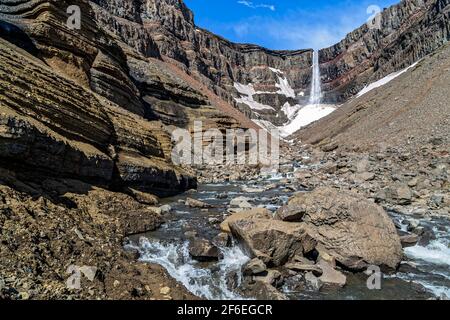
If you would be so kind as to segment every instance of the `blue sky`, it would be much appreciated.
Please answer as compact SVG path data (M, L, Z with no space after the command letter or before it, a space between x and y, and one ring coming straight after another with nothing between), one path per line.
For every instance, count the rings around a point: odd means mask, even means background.
M349 32L366 22L371 15L367 11L369 7L375 5L383 9L401 0L250 0L185 0L186 5L194 11L196 24L228 39L236 42L253 43L261 45L271 49L295 49L312 48L316 49L329 46L340 40Z

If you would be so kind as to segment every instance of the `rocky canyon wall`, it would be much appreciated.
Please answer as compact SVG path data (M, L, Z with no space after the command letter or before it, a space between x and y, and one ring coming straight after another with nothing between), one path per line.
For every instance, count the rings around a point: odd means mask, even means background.
M404 0L397 4L382 11L380 19L380 28L371 28L366 24L350 33L340 42L333 46L320 51L320 60L325 97L327 101L339 103L344 102L357 93L366 85L379 79L391 73L407 67L443 45L450 37L450 0Z
M275 125L282 125L288 121L290 110L294 110L296 105L303 105L308 102L312 75L312 49L302 49L295 51L276 51L249 44L238 44L230 42L195 25L194 15L181 0L141 0L135 1L95 0L97 19L104 27L117 35L125 42L147 56L162 57L178 65L189 74L199 80L223 99L232 104L250 118L265 121ZM347 35L342 41L331 47L320 50L320 63L325 103L339 104L345 102L369 83L410 65L449 40L449 0L403 0L398 4L384 10L381 14L381 27L373 29L366 24Z

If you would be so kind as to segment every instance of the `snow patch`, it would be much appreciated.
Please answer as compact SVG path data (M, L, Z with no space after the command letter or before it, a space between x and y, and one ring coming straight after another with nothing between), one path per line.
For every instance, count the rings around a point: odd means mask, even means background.
M282 71L279 69L274 68L270 67L269 68L270 70L275 73L283 75L284 74L283 71Z
M234 86L236 89L243 97L239 98L234 98L237 103L242 103L247 105L253 110L275 110L273 107L266 105L260 103L254 100L253 95L257 94L253 86L253 84L244 85L239 83L234 83Z
M281 78L279 75L278 77L278 81L279 81L276 85L276 87L280 89L280 90L277 91L278 94L285 95L286 97L295 98L296 96L295 92L290 85L287 78Z
M297 104L293 106L291 106L289 102L286 102L282 107L281 109L285 114L289 120L292 120L298 111L301 107L301 106Z
M303 127L328 115L337 109L335 105L329 105L320 104L318 105L307 105L303 107L297 105L289 108L291 112L297 106L298 110L289 123L286 125L279 127L281 137L285 137L289 136L297 131Z
M355 97L359 97L367 93L372 90L382 86L390 82L391 81L404 73L415 66L416 66L419 61L418 61L406 68L397 72L392 73L381 79L368 85L359 92Z

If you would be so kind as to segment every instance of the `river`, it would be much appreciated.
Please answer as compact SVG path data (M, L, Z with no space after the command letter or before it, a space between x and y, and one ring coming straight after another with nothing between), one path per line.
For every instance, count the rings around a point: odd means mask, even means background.
M156 231L131 237L126 247L138 249L141 255L140 261L159 264L165 268L169 274L181 283L190 291L200 297L208 299L254 299L259 297L258 292L248 293L243 286L241 268L250 259L235 242L232 247L219 248L223 257L217 262L208 263L194 261L189 255L188 249L189 237L185 235L186 231L197 233L200 238L212 239L220 232L219 224L227 215L227 208L231 199L241 196L248 197L254 206L261 206L274 211L284 204L293 193L292 189L286 189L281 176L264 180L200 185L197 192L181 195L163 200L163 204L169 204L172 208L172 213L168 215L166 223ZM330 288L319 291L300 285L298 280L301 275L286 278L283 285L279 289L288 299L420 299L437 298L444 294L450 297L450 239L449 220L442 218L420 219L420 224L433 231L435 238L426 243L404 249L406 263L402 263L398 273L383 276L380 290L368 290L366 283L368 277L364 274L347 274L347 285L343 288ZM183 204L187 196L215 206L207 211L196 208L189 208ZM406 231L407 227L403 224L405 217L397 213L390 213L398 227ZM265 190L261 192L246 192L242 190L248 187Z

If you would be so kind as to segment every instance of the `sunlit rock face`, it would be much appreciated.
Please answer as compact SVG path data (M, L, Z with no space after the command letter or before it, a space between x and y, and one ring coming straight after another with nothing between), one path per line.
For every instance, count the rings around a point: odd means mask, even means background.
M170 162L170 136L158 119L148 116L151 106L143 99L140 84L133 76L128 61L127 52L133 49L124 46L108 34L97 22L89 1L13 1L7 0L0 7L0 30L1 52L0 87L1 163L10 170L17 172L20 178L41 180L49 176L72 178L121 190L131 187L142 191L163 194L180 192L195 185L194 178ZM77 4L81 12L81 29L71 29L67 23L68 16L67 7ZM190 93L198 96L198 103L207 104L201 93ZM136 54L135 59L143 58ZM183 92L182 85L178 91Z
M163 56L173 60L224 99L246 114L250 118L276 126L287 125L291 120L288 113L308 104L312 77L312 50L282 51L268 50L255 45L232 43L196 26L193 14L182 1L174 0L121 1L122 5L119 11L116 1L99 0L95 3L106 9L101 12L110 14L108 27L120 35L125 42L137 48L143 48L146 37L152 38L152 48L146 54ZM403 69L437 48L448 39L448 0L406 0L381 12L380 27L374 29L365 24L349 34L342 41L331 47L320 50L319 57L323 95L322 104L339 104L346 101L367 85L395 71ZM128 33L123 31L132 28L138 28L139 32ZM124 27L124 19L130 22L130 26ZM130 34L143 34L140 39ZM109 23L115 19L116 23Z
M281 109L288 101L290 105L298 104L298 99L307 101L310 86L312 55L312 50L276 51L249 44L235 44L198 27L194 24L194 15L181 0L120 1L124 5L118 6L115 0L98 0L95 12L103 27L118 35L123 41L147 55L155 57L159 55L184 69L226 101L232 104L250 118L267 120L279 126L289 120ZM244 102L239 98L246 98L236 88L236 84L244 86L253 85L256 93L249 99L270 107L263 111L254 109L252 105ZM151 50L144 47L148 37L152 41Z
M434 51L449 39L449 20L450 0L407 0L382 11L380 21L380 28L371 28L366 24L350 33L340 42L335 45L320 51L321 71L326 100L332 102L343 102L360 91L366 85L394 72L409 66L426 55Z

